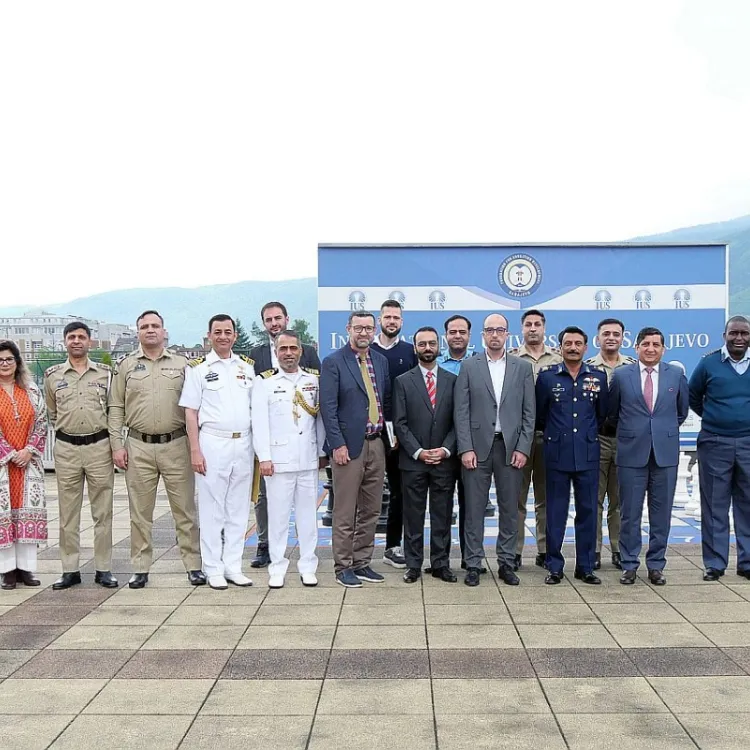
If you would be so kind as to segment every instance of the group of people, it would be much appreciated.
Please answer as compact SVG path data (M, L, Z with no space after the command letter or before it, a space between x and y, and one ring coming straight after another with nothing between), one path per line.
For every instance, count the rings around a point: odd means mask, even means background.
M251 567L269 566L268 586L282 588L289 565L286 550L292 512L301 551L296 567L304 586L316 586L318 473L330 460L334 493L332 543L336 582L352 588L384 580L371 566L386 475L390 493L384 562L404 570L403 581L414 584L422 574L426 512L430 514L429 573L442 581L457 582L450 560L454 495L457 491L461 560L466 585L478 586L484 567L485 510L494 478L498 517L497 558L499 578L508 585L520 584L528 489L533 483L538 565L547 569L546 584L561 583L565 562L562 552L572 484L575 508L575 577L589 584L600 584L603 515L606 506L612 565L622 569L621 584L634 584L641 551L641 520L646 496L649 516L648 581L662 586L679 454L679 428L691 408L704 419L698 441L705 580L718 580L727 570L729 551L729 507L733 504L738 574L750 578L750 427L747 410L750 399L750 321L739 315L727 321L722 348L703 357L688 383L682 368L664 362L664 337L658 329L645 327L636 336L637 361L620 353L625 325L611 317L598 325L599 354L587 360L588 333L572 325L559 334L559 350L545 345L545 316L541 310L526 310L521 318L522 346L506 351L509 323L501 313L484 319L481 352L470 351L471 320L455 314L443 323L447 349L441 353L441 334L433 327L418 328L411 344L402 339L403 310L397 301L387 300L378 314L354 310L347 323L348 342L320 362L314 348L301 343L281 302L266 303L260 315L270 340L246 356L235 354L236 324L229 315L215 315L208 323L209 354L193 361L166 348L164 321L156 310L145 311L137 320L139 348L110 367L90 360L91 332L84 322L71 322L64 331L67 360L46 370L42 390L33 382L14 342L0 341L0 570L3 589L36 585L36 549L47 538L43 459L48 420L56 430L54 452L60 512L60 551L63 574L52 586L56 591L80 584L80 520L85 483L94 524L95 584L118 587L111 570L114 466L125 472L131 523L131 589L146 586L153 557L152 529L158 481L163 480L176 528L177 542L190 584L222 589L253 584L241 569L252 497L259 541Z

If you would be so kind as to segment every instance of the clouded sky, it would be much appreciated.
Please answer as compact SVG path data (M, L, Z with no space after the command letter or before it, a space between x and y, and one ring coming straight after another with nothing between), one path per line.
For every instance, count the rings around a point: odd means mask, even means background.
M52 302L114 289L138 286L192 286L249 279L270 280L315 275L317 242L434 242L611 241L750 213L750 46L750 4L744 0L692 0L453 2L430 1L332 2L75 2L71 2L3 3L0 7L0 92L3 153L0 157L0 253L19 264L15 284L3 283L0 305Z

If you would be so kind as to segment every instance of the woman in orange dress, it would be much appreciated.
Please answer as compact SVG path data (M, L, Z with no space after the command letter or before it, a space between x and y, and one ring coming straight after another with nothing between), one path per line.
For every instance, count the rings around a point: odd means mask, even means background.
M42 460L47 434L46 406L40 390L31 380L17 346L12 341L0 341L0 572L2 576L1 589L14 589L19 581L27 586L39 586L40 582L35 575L37 564L37 543L47 540L47 523L44 490L44 470Z

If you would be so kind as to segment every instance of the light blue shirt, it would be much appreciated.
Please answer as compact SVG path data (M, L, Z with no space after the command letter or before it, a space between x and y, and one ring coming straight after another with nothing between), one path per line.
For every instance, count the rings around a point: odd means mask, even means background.
M452 358L449 350L439 356L437 360L439 366L444 369L456 375L458 375L462 362L470 357L474 356L474 352L468 350L463 358L459 360Z
M743 375L747 370L750 365L750 349L747 351L742 359L738 361L733 359L729 354L727 347L724 345L721 349L721 356L722 362L728 361L733 368L739 375Z

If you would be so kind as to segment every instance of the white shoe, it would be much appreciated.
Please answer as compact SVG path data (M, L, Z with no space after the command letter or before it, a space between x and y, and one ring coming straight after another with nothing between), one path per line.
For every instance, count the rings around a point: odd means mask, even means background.
M268 581L268 587L274 589L278 589L283 588L284 584L284 577L280 575L270 575Z
M248 587L254 585L251 579L240 573L238 574L226 574L225 577L228 583L231 583L237 586L244 587Z
M302 573L300 576L303 585L308 587L312 587L317 586L318 582L316 575L312 573Z
M208 576L207 580L208 584L212 589L221 590L226 590L228 587L227 581L224 576L220 575L214 576Z

